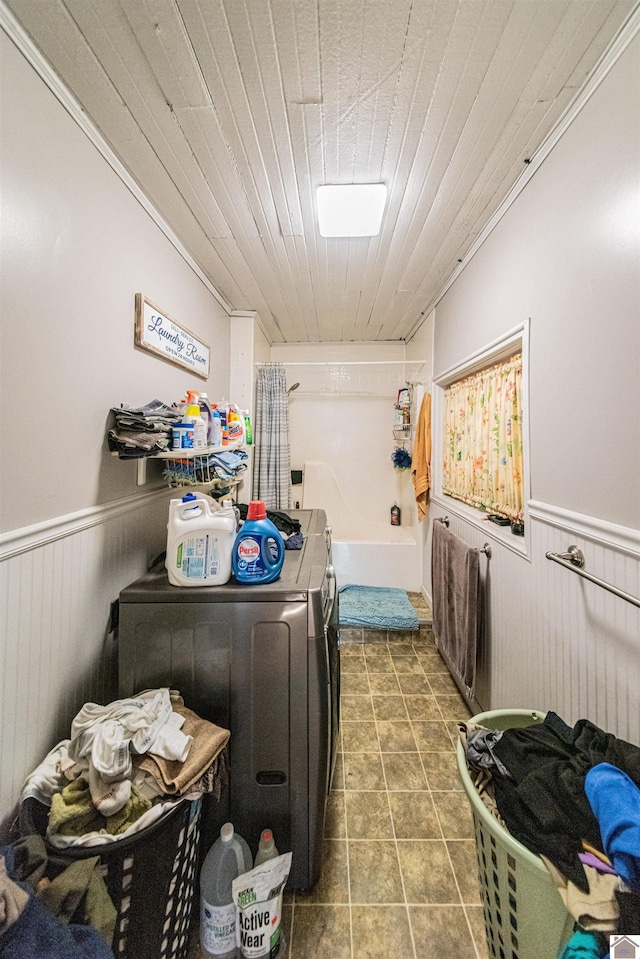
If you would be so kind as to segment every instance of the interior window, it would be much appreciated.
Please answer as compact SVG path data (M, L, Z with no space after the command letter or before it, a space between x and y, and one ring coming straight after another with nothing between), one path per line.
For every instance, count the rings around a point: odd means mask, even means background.
M522 356L520 352L508 359L450 384L444 391L445 413L442 492L487 513L498 515L516 523L522 523L524 512L523 397Z

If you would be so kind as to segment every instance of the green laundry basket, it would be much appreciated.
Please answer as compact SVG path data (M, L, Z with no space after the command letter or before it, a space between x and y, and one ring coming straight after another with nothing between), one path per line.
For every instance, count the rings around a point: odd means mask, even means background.
M489 954L494 959L555 959L573 932L574 922L541 859L516 840L491 814L480 798L469 772L462 742L457 743L457 762L463 785L470 802L474 822L479 873ZM490 729L522 728L543 721L546 714L532 710L494 710L476 715L469 721Z

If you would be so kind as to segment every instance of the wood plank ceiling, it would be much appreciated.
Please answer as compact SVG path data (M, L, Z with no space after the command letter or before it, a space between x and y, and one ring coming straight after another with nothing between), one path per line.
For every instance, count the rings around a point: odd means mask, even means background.
M237 310L256 309L272 342L403 339L408 337L555 123L564 112L633 8L633 0L9 0L8 6L101 131L107 141L225 299ZM390 195L380 236L366 239L324 239L318 233L314 199L319 183L385 182Z

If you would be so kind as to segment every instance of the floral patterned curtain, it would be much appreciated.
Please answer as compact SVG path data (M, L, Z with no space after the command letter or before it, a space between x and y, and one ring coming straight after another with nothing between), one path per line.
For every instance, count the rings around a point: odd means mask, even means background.
M453 384L445 390L445 431L443 492L484 511L501 514L513 520L521 521L523 517L523 480L522 355L518 354L509 360Z

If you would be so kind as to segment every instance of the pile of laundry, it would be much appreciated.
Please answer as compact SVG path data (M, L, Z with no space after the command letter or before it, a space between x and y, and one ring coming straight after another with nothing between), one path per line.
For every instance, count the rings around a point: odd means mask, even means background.
M111 411L115 417L115 428L108 430L108 441L109 451L118 452L120 459L140 458L161 452L171 447L172 433L172 426L182 418L177 409L156 399L138 408L112 407Z
M580 719L572 729L555 712L548 712L543 722L521 728L490 730L472 723L458 723L468 765L475 777L475 785L485 805L515 838L543 860L570 913L576 919L577 929L562 955L564 959L574 956L606 957L609 934L637 934L640 930L640 748L605 732L586 719Z
M21 799L33 798L49 808L46 838L55 847L92 846L115 841L146 828L184 799L194 800L209 792L218 799L228 776L227 745L231 732L203 719L187 708L178 692L162 688L142 692L131 698L116 701L104 706L87 702L72 722L70 738L58 743L26 781Z
M283 511L275 510L266 510L267 518L274 524L281 534L284 541L285 549L294 550L298 550L302 548L304 540L300 522ZM238 510L241 522L245 522L249 507L245 504L238 504Z
M0 846L0 955L14 959L33 959L40 956L49 959L113 959L112 942L117 919L117 911L110 897L102 874L100 858L96 856L76 861L60 871L58 863L52 866L42 836L30 835L9 846Z
M248 454L242 449L230 449L210 453L188 459L184 458L168 460L163 475L171 486L180 486L188 484L207 483L216 478L227 481L232 479L248 468Z

